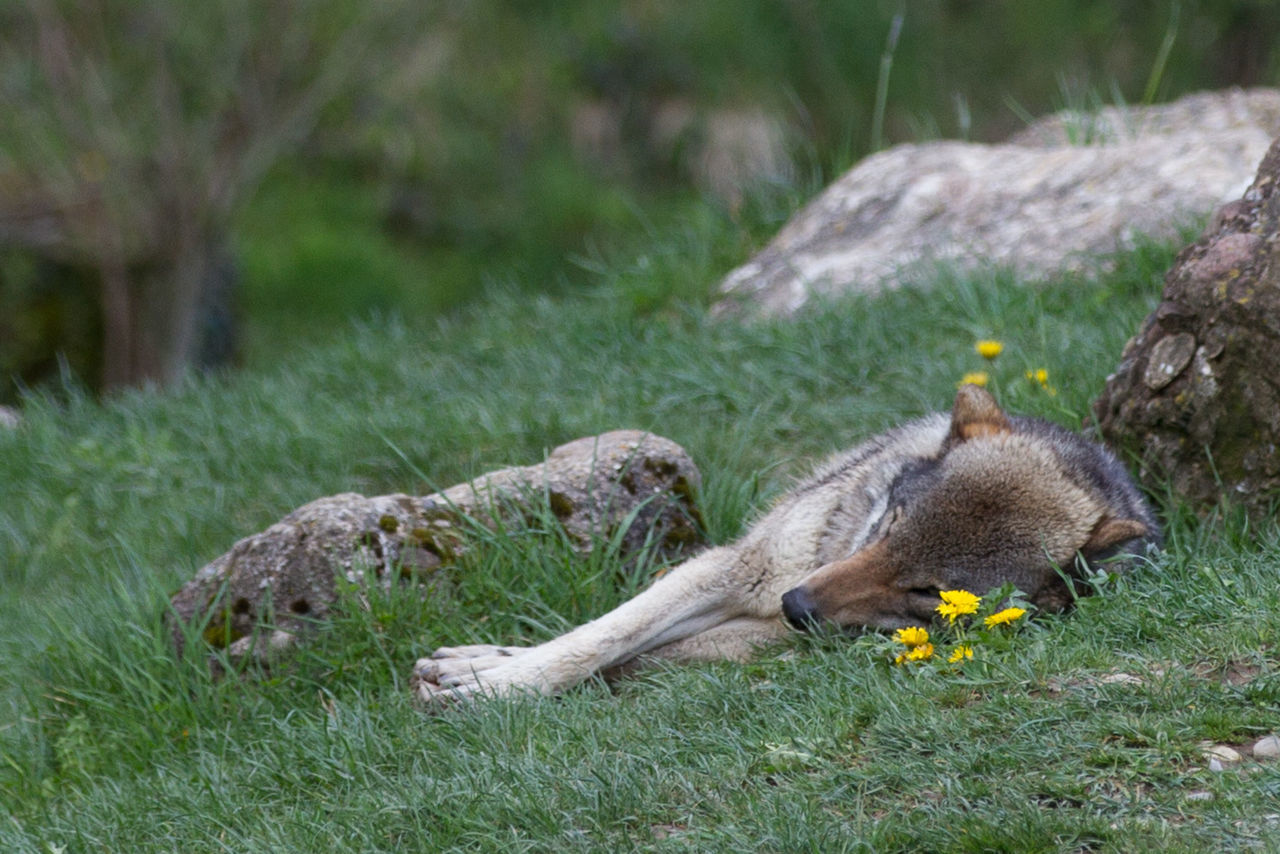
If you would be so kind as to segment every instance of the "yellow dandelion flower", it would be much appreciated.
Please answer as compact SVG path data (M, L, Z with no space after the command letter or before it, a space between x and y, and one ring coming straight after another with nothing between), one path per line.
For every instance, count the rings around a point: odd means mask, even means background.
M988 339L976 341L975 348L979 355L988 360L994 359L1002 353L1003 349L1003 345L1000 341Z
M932 643L926 643L913 648L907 653L907 661L921 661L926 660L932 657L934 650Z
M950 624L954 624L956 618L964 613L970 613L960 611L955 606L945 603L936 607L937 612L941 615L947 617Z
M966 590L960 589L950 590L940 591L939 596L945 603L966 607L968 610L964 613L969 613L973 612L981 601L981 597L977 596Z
M1057 392L1055 388L1049 385L1049 372L1045 369L1041 368L1033 371L1029 370L1024 373L1028 380L1038 383L1043 390L1051 396L1055 396Z
M897 630L893 637L894 640L907 646L912 648L920 646L927 643L929 639L929 635L927 630L921 627L908 627Z
M899 664L915 662L921 662L929 659L933 656L934 648L931 643L925 643L914 647L898 655L894 660L895 664Z
M960 645L955 648L948 659L948 663L959 663L965 660L972 659L974 654L972 646L966 645Z
M1009 624L1021 618L1025 613L1025 609L1014 607L1010 607L995 613L985 618L984 623L987 628L992 628L999 625Z
M968 384L986 387L989 377L988 372L971 372L964 374L957 386L962 386Z
M953 624L958 616L975 613L982 598L967 591L961 590L941 591L940 596L943 603L936 607L938 613L948 618L949 622Z

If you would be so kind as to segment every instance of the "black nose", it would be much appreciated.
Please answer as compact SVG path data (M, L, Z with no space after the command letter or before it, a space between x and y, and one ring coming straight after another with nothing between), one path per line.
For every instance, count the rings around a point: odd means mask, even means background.
M817 605L810 593L802 587L796 587L784 594L782 598L783 613L787 621L794 627L801 630L806 630L818 622Z

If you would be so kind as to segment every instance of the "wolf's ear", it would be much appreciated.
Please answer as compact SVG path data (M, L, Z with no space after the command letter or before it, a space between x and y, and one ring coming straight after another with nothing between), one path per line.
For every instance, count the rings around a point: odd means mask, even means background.
M953 409L950 433L950 441L954 443L985 436L990 436L1011 432L1012 426L1007 415L1002 411L991 394L977 385L965 384L958 390Z
M1126 519L1104 516L1095 526L1089 538L1081 550L1086 553L1100 551L1130 540L1146 536L1149 532L1148 525L1136 519Z

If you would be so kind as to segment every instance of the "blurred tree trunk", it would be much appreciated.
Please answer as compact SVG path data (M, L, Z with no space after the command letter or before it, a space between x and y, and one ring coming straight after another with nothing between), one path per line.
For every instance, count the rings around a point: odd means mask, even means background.
M270 166L310 134L327 106L395 65L395 56L418 38L413 0L205 0L199 3L135 2L131 0L24 0L0 6L0 195L0 241L21 246L55 262L96 271L103 324L103 379L107 388L144 382L171 383L208 353L202 310L227 327L229 291L224 254L233 213L255 190Z
M171 257L146 263L102 265L101 305L103 320L103 385L109 389L151 380L165 385L179 379L189 366L216 367L234 359L234 345L218 347L219 359L203 358L211 346L227 342L208 342L205 320L225 317L226 306L210 304L219 296L209 281L218 265L220 243L212 238L174 252ZM220 334L234 341L234 330L222 330Z
M1223 498L1246 508L1254 519L1267 518L1280 492L1280 139L1265 156L1255 180L1242 199L1221 208L1200 240L1182 251L1167 276L1161 302L1123 351L1121 363L1093 407L1104 439L1138 456L1146 484L1159 491L1167 481L1177 495L1201 510Z

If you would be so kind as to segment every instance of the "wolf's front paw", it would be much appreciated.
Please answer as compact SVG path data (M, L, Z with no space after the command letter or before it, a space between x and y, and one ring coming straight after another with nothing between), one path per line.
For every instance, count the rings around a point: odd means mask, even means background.
M442 688L446 688L480 682L491 681L488 677L516 659L510 656L500 653L496 655L470 658L420 659L415 668L415 676L421 681L429 682Z
M424 673L416 672L411 683L416 699L432 705L482 697L499 697L551 693L551 683L541 677L537 671L521 667L517 659L506 657L496 661L488 659L460 660L477 662L475 666L466 669L455 662L450 662L445 673L440 671L440 661L435 661L436 669L425 671L434 678L427 678Z
M527 648L478 644L453 647L442 647L435 650L429 657L417 660L414 669L414 679L442 685L458 682L459 678L484 671L506 663L525 652Z
M470 699L478 694L512 693L522 687L522 680L508 666L506 674L499 672L527 652L528 648L480 644L438 648L428 657L416 661L410 684L416 698L424 702L437 703L460 699Z

